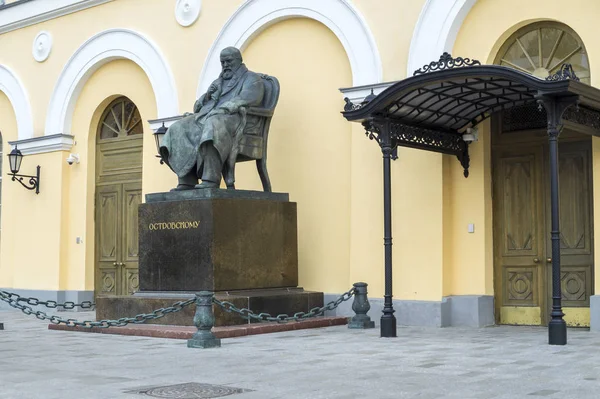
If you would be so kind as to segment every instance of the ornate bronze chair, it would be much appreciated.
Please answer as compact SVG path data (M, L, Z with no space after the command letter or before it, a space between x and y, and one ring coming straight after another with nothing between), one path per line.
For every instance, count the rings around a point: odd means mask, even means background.
M261 75L264 82L265 90L262 107L250 107L246 109L246 125L239 144L239 151L235 163L256 160L257 169L265 192L271 192L271 185L267 169L267 146L269 130L272 117L279 98L280 90L280 86L278 81L275 77L266 75Z

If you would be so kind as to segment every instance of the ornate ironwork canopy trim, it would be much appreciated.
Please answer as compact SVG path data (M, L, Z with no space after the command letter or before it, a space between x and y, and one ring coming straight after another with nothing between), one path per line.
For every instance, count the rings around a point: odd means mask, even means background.
M462 139L462 135L448 131L436 130L420 127L407 125L388 119L372 118L363 122L366 136L370 139L376 141L382 148L389 139L388 145L394 150L399 146L458 156L457 157L463 166L465 178L467 177L470 159L468 152L468 144Z
M412 76L414 76L430 72L453 68L460 67L479 65L481 65L480 61L476 60L472 60L469 58L464 58L460 57L454 58L448 53L444 52L440 57L439 61L434 61L430 63L415 71Z
M502 132L511 132L532 129L545 129L547 125L547 114L545 109L540 110L538 105L531 104L530 105L518 106L511 108L502 112L501 118L502 128ZM571 106L564 111L563 120L581 125L597 131L600 136L600 111L582 106Z
M547 77L546 78L545 80L550 81L554 81L570 79L577 81L581 81L580 80L576 75L574 70L573 69L571 64L563 64L560 69L557 73Z

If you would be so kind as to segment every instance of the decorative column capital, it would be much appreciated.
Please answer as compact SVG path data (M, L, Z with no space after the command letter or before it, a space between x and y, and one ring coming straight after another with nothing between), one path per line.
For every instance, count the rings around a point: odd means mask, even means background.
M547 130L550 138L557 138L562 130L563 126L562 122L563 120L563 116L567 108L575 104L578 109L579 95L571 95L560 97L549 96L540 92L539 94L535 96L538 104L538 108L541 112L542 107L546 110L547 116Z
M392 138L389 120L376 118L370 118L362 123L365 130L365 134L369 139L377 142L381 148L384 156L389 155L393 152L396 146Z

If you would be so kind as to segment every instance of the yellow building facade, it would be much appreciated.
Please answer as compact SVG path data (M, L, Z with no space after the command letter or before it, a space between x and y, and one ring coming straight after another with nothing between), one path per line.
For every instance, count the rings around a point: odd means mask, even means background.
M269 171L274 192L286 192L298 206L299 280L304 289L325 292L327 301L348 290L356 280L368 282L372 319L379 320L384 290L383 225L383 186L380 149L366 137L363 128L342 118L345 97L359 104L372 90L375 95L445 53L511 67L542 78L556 72L556 66L569 61L584 82L600 88L600 46L594 35L600 4L591 0L573 0L566 9L559 0L410 0L37 0L8 2L0 8L0 126L3 154L0 260L0 288L45 299L82 301L98 295L132 294L138 287L136 207L148 193L167 191L176 185L176 176L157 160L153 132L187 112L220 72L219 53L226 46L240 47L248 69L278 77L282 91L270 130L268 149ZM480 326L495 324L547 324L549 304L549 238L544 130L530 125L506 127L506 118L500 115L478 125L478 140L470 145L470 176L465 180L461 166L454 157L400 147L392 168L393 213L394 305L399 325ZM593 296L600 283L600 274L595 271L595 219L600 213L600 145L597 138L566 127L564 132L565 176L561 194L564 234L563 256L577 256L576 265L562 276L564 308L568 325L600 328L600 301ZM6 156L16 145L24 155L20 173L33 174L37 165L41 168L39 195L12 180ZM254 165L240 164L237 169L236 188L262 190ZM122 267L102 266L99 257L105 250ZM100 210L106 201L116 201L110 221ZM571 191L585 194L577 201L564 197ZM113 240L107 244L97 238L108 230ZM349 305L337 314L352 314Z

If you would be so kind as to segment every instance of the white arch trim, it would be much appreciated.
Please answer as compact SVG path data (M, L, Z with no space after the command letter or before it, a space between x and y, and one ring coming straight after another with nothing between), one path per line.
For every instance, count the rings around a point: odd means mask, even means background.
M351 65L354 86L377 83L381 82L382 76L382 69L380 55L373 36L366 22L355 7L347 0L246 0L236 11L226 23L218 35L210 50L201 75L197 91L198 97L205 92L209 85L220 74L220 51L227 46L234 46L243 51L254 37L269 26L282 20L300 17L313 19L320 22L329 28L338 38L345 49Z
M178 97L174 77L168 64L157 46L151 41L140 33L126 29L110 29L97 34L90 38L74 53L65 66L56 84L50 103L46 120L45 135L61 134L69 134L75 105L81 91L90 76L104 64L117 59L127 59L132 61L142 68L149 78L155 95L157 106L157 113L159 118L175 115L179 112Z
M407 65L407 76L412 76L413 72L432 61L437 61L444 51L451 53L459 30L465 18L477 1L478 0L427 0L423 7L413 33L409 53L409 57ZM468 55L455 55L458 56L468 57Z
M8 98L12 105L16 118L18 132L17 135L19 139L27 139L33 137L33 120L30 102L26 91L18 76L8 68L0 64L0 89Z

